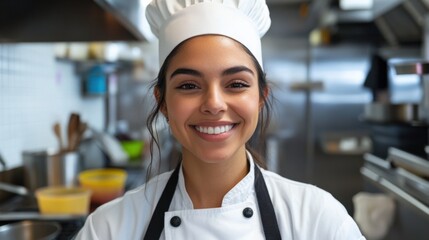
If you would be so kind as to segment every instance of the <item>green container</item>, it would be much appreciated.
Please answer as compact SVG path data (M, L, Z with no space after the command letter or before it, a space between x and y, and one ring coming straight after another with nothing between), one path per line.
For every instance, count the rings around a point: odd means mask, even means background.
M129 157L130 160L135 160L140 159L141 156L143 151L144 146L144 142L142 141L122 141L121 144L122 147Z

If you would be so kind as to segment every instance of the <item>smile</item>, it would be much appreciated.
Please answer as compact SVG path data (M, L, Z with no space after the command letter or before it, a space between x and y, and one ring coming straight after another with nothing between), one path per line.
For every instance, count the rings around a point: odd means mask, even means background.
M195 126L195 129L199 132L207 134L214 135L221 134L230 131L233 127L235 125L231 124L230 125L226 125L222 126L211 127Z

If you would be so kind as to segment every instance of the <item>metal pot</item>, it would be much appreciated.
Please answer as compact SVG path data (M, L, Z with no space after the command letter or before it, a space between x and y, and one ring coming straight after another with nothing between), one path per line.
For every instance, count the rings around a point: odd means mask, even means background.
M0 239L28 240L51 240L56 238L59 234L61 230L61 226L55 222L21 221L23 222L14 223L0 226Z
M48 185L47 170L47 162L48 150L39 150L37 151L24 151L22 155L23 156L24 176L24 180L25 186L29 191L34 192L37 188L44 187Z
M383 123L396 122L410 123L417 122L421 122L423 117L421 110L418 104L408 103L396 104L375 102L374 103L366 104L364 108L364 116L365 120Z

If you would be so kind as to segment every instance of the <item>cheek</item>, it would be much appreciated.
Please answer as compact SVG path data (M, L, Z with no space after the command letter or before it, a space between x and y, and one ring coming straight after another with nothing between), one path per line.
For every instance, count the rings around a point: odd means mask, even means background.
M244 97L241 102L236 108L239 113L239 114L248 119L248 121L251 121L251 123L256 125L258 120L260 108L259 96L258 94L255 94Z
M174 95L170 95L166 100L166 105L168 117L170 118L170 122L175 122L184 121L184 119L188 118L190 113L191 111L192 113L193 104L185 99L180 97L175 97Z

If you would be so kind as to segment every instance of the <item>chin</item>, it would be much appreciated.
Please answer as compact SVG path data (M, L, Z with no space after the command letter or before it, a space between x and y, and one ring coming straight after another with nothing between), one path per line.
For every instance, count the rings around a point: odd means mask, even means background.
M197 157L206 163L220 163L228 161L232 158L236 152L237 151L233 151L222 149L218 149L220 150L214 150L202 151L198 153Z

